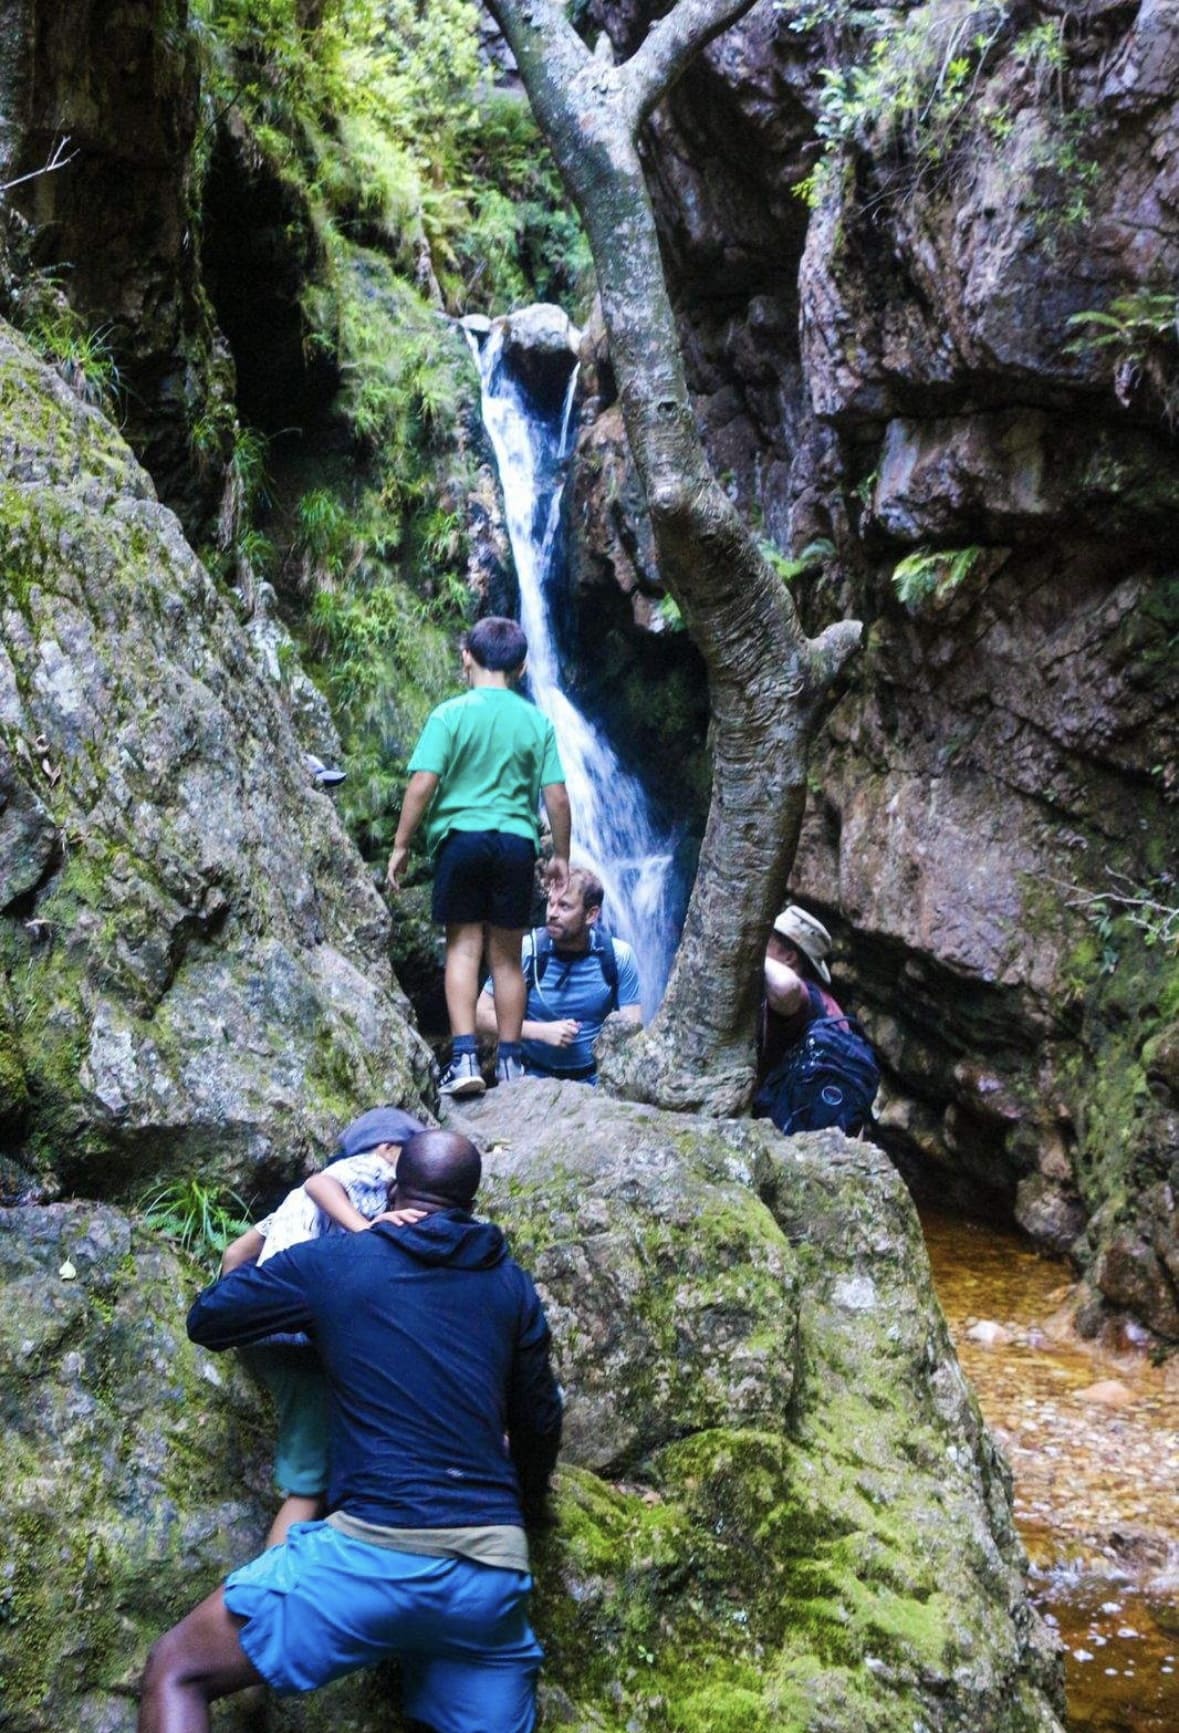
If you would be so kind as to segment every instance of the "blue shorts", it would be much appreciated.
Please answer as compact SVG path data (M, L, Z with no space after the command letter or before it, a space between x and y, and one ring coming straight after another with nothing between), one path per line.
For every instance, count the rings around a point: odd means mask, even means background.
M231 1613L246 1620L238 1635L243 1651L279 1695L307 1691L392 1655L402 1660L404 1714L442 1733L531 1733L535 1723L535 1682L543 1653L527 1622L527 1600L532 1580L527 1574L458 1559L413 1555L359 1541L322 1522L293 1525L285 1542L228 1576L224 1603Z
M522 930L531 926L536 887L535 872L536 848L528 838L508 832L455 830L448 834L437 855L432 896L433 921L446 925L485 923L501 928Z
M328 1383L318 1356L311 1347L260 1344L239 1349L244 1364L271 1394L279 1427L274 1474L277 1486L284 1495L319 1496L326 1491L329 1475Z

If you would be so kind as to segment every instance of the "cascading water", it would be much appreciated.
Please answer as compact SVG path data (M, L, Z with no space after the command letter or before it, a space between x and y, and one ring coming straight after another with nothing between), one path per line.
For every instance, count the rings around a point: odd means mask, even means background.
M495 453L504 499L506 520L519 581L521 622L529 643L528 680L534 700L553 723L566 776L573 816L573 858L596 871L605 889L604 921L609 930L633 946L639 970L645 1021L658 1008L668 977L683 917L683 894L674 871L674 838L655 831L643 787L622 766L607 741L561 690L551 589L571 431L576 368L572 363L563 405L548 412L530 397L506 362L503 325L479 330L473 321L465 328L481 374L483 418Z

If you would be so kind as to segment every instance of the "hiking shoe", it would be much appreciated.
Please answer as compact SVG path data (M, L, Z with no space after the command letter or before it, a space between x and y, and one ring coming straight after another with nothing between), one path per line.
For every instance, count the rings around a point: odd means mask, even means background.
M497 1061L496 1074L497 1083L505 1083L512 1082L527 1076L527 1072L521 1059L515 1056L500 1056Z
M455 1097L475 1096L484 1093L486 1086L479 1067L477 1056L473 1053L455 1054L441 1079L439 1086L440 1094Z

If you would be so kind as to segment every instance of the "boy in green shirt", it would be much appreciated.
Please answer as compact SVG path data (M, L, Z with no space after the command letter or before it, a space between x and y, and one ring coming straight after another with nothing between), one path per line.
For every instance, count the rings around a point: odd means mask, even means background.
M469 693L439 705L427 720L409 764L410 776L386 876L391 891L399 890L413 835L425 817L427 845L435 860L432 914L446 929L445 995L453 1040L452 1060L439 1085L442 1093L457 1096L480 1094L485 1090L476 1055L475 1016L485 935L494 987L499 1042L498 1079L503 1082L524 1075L520 1044L526 994L521 965L521 938L530 925L539 832L538 801L543 797L554 841L548 883L562 888L568 879L571 820L568 794L551 722L511 688L523 672L528 642L516 621L494 616L481 620L468 635L461 654Z

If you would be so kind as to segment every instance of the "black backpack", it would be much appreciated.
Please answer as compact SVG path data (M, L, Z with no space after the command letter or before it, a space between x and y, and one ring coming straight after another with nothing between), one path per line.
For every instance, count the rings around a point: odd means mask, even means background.
M590 942L590 954L597 957L610 997L609 1012L619 1009L618 985L619 975L618 963L613 938L595 928L591 929ZM533 946L528 977L539 989L555 950L554 942L544 927L532 933Z
M837 1127L850 1134L859 1131L870 1120L871 1108L881 1079L869 1038L856 1018L847 1015L829 1016L819 990L808 984L812 1008L817 1012L798 1041L791 1046L759 1086L754 1103L754 1116L769 1117L783 1134Z

